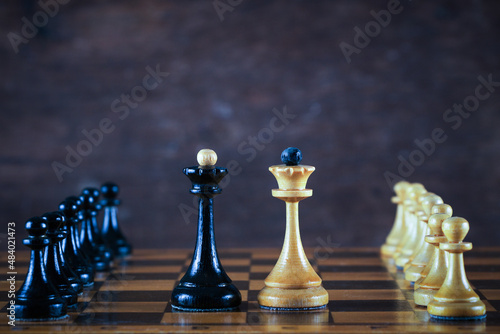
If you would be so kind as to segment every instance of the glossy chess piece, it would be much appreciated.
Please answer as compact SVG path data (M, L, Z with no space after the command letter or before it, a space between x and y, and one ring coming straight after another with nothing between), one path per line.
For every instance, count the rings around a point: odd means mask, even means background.
M447 274L441 288L436 293L433 300L428 304L427 309L432 318L443 320L477 320L484 319L486 315L485 305L471 287L466 276L463 255L463 253L472 249L472 243L463 241L469 230L469 224L467 220L459 217L452 217L445 220L442 225L443 231L448 241L440 244L440 248L448 253L448 260L449 262Z
M78 218L76 217L79 213L79 206L75 200L67 199L59 204L59 210L64 213L66 220L66 226L68 230L68 235L64 244L64 253L66 258L66 262L74 271L78 275L80 280L84 286L92 286L94 283L94 275L95 273L92 265L83 255L79 247L79 238L76 232Z
M90 205L84 209L86 217L85 219L90 220L90 228L89 233L91 233L91 238L97 248L99 253L104 259L107 262L111 265L114 258L114 254L113 251L102 236L97 220L99 213L103 206L99 202L99 198L100 194L99 189L89 187L82 190L82 196L88 196L92 197L92 205Z
M421 203L424 214L420 217L421 222L424 226L422 237L422 243L415 255L408 263L405 272L405 280L412 282L416 282L421 277L421 273L432 257L434 252L434 247L424 240L426 235L430 234L430 228L428 225L428 221L431 215L431 211L434 206L443 204L442 198L434 194L424 197Z
M58 291L50 281L46 271L43 259L43 250L50 244L50 240L45 234L47 230L47 225L45 220L40 217L33 217L27 221L25 226L28 233L29 237L23 240L23 244L31 249L31 254L29 266L27 274L23 284L16 294L15 305L15 318L21 320L32 320L36 321L61 319L67 315L67 307L66 303L60 295Z
M64 214L60 211L54 211L61 215L61 224L57 230L57 234L62 238L59 242L59 262L61 269L64 273L70 285L75 292L79 295L83 293L83 285L80 279L78 274L74 271L68 263L64 252L65 248L65 242L69 235L69 231L66 225L66 219Z
M80 237L80 248L89 258L94 267L95 271L106 271L110 269L110 261L101 250L96 243L94 239L93 224L98 211L95 205L95 200L93 196L87 192L81 195L83 199L82 206L82 212L83 216L82 223L82 227Z
M104 198L101 203L104 208L104 218L101 233L102 238L112 250L114 256L123 257L132 254L132 247L123 234L118 223L117 214L119 204L121 200L117 199L119 188L115 183L107 182L101 186L101 193Z
M217 252L214 231L213 198L222 192L218 184L227 173L227 169L215 166L218 157L215 152L205 148L199 152L197 158L199 166L184 168L183 172L192 182L191 193L199 197L199 210L197 239L192 261L186 273L172 293L171 301L173 309L185 311L225 311L237 308L241 302L241 295L239 291L233 284L221 265Z
M394 185L394 191L397 195L391 198L392 203L397 204L396 215L393 226L384 244L381 248L381 252L382 256L390 258L393 256L396 251L397 247L404 235L405 231L405 224L403 212L403 202L405 198L407 189L409 186L411 184L405 181L400 181Z
M412 184L409 189L408 198L405 202L406 215L405 220L408 224L407 232L400 245L399 252L396 253L395 263L398 269L402 270L412 256L419 241L419 231L421 227L420 217L421 217L420 213L422 212L419 201L419 198L427 192L424 187L417 183L418 184Z
M309 262L303 248L300 237L298 210L298 202L313 195L312 190L305 188L308 178L315 169L313 166L299 165L302 158L300 150L293 148L288 148L282 154L282 165L275 165L268 168L277 179L279 189L272 189L272 195L286 202L286 229L284 245L280 256L274 268L265 280L265 286L258 295L259 305L264 308L280 310L301 310L325 307L329 299L328 293L322 286L322 281Z
M433 213L429 219L429 225L431 229L431 234L425 237L426 242L434 247L434 255L429 264L428 271L422 275L422 280L415 281L414 288L414 298L415 304L422 306L427 306L432 301L435 294L441 287L447 274L447 270L448 266L445 252L439 248L440 244L447 241L447 240L442 231L442 223L452 215L451 207L445 204L439 205L442 207L448 206L450 208L450 212Z
M76 307L77 303L77 292L72 287L61 265L60 250L60 241L64 239L65 234L60 233L59 227L65 220L64 216L61 212L57 211L55 212L49 212L42 215L42 219L44 219L48 228L46 234L50 241L49 245L45 251L44 256L44 262L46 269L47 276L51 282L56 288L61 296L65 301L68 307Z

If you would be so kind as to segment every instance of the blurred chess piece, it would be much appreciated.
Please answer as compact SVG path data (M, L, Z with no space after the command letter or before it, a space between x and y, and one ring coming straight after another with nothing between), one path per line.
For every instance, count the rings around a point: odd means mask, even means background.
M410 185L411 184L405 181L401 181L395 184L394 189L396 196L392 197L391 202L397 204L396 215L395 220L392 228L384 244L381 248L381 252L382 256L391 258L393 256L397 249L398 244L400 243L405 233L405 228L406 226L404 218L404 208L403 203L405 199L407 190Z
M118 223L117 215L118 207L122 202L117 198L119 191L119 187L114 183L108 182L101 185L101 193L103 197L101 204L104 208L104 218L101 233L101 237L104 243L113 251L113 255L117 257L121 257L129 255L132 253L132 245L127 240L123 234Z

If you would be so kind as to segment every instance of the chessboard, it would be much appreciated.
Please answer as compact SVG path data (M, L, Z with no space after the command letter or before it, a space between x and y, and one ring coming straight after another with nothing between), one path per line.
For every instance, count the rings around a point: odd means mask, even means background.
M7 324L6 310L8 301L9 275L2 273L0 285L3 292L0 296L2 302L0 332L15 330L38 333L72 332L79 333L109 333L202 332L256 333L262 332L313 333L337 332L350 333L384 332L393 333L413 332L500 333L500 247L488 248L477 247L465 254L466 272L471 284L486 306L487 320L475 322L447 322L431 320L425 308L416 306L413 301L413 289L396 267L382 259L378 248L350 248L306 249L310 262L322 278L324 287L329 293L330 301L326 308L320 310L279 312L259 308L256 295L264 286L264 280L276 263L281 249L219 249L222 265L241 293L243 301L239 309L229 312L174 312L169 301L171 293L191 262L192 250L171 249L167 250L135 250L133 255L116 263L112 271L98 274L95 284L80 296L77 309L70 312L67 318L58 321L40 322L26 322L17 320L14 328ZM27 271L29 254L25 251L16 253L16 291L20 287ZM0 259L7 264L7 258Z

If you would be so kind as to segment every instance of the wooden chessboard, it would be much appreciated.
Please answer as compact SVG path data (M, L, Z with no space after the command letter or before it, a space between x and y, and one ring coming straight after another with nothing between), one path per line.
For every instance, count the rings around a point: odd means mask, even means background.
M309 259L319 273L330 296L330 302L326 309L303 312L276 312L260 309L256 300L258 292L263 286L263 281L273 267L279 255L280 249L244 249L218 250L224 268L241 292L243 301L239 309L232 312L206 313L173 312L169 301L171 292L191 261L191 250L136 250L132 256L116 266L112 272L99 274L94 287L80 297L78 309L70 313L67 319L50 322L28 322L16 321L16 329L25 332L75 332L79 333L148 332L270 332L315 333L331 332L354 333L381 332L397 333L408 332L500 332L500 247L494 248L477 248L465 254L467 275L472 285L487 307L487 320L482 322L436 322L430 319L426 309L414 306L412 287L394 267L382 262L377 248L338 248L328 252L316 252L322 259ZM27 269L28 253L18 251L16 262L18 275L15 288L19 289ZM8 302L6 274L2 274L0 301ZM5 304L2 309L0 331L8 330ZM315 251L308 249L307 253L310 257Z

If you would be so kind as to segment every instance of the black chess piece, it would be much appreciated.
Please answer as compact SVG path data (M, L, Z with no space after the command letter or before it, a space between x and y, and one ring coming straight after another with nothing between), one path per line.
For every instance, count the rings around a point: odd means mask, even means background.
M57 233L61 235L63 239L59 243L59 263L63 272L67 278L70 285L75 292L79 295L83 293L83 285L78 275L71 267L67 262L64 250L65 250L65 242L69 234L69 230L66 225L66 219L64 213L58 211L62 216L61 224L57 232Z
M81 237L80 239L82 228L82 222L84 217L83 208L83 196L70 196L65 199L76 203L76 210L73 216L74 224L74 228L71 230L75 237L75 246L79 251L81 256L86 262L92 266L92 262L90 258L81 248Z
M16 319L25 320L52 320L61 318L67 316L67 307L66 303L60 295L58 291L50 281L43 261L43 250L50 244L50 240L45 234L47 230L47 225L44 219L40 217L33 217L27 221L25 227L30 237L23 240L23 244L31 248L31 255L28 272L22 286L16 294L15 305L15 313Z
M79 214L78 211L79 207L75 201L66 199L59 206L59 210L63 212L66 218L66 225L68 229L68 235L66 239L64 253L65 253L66 261L79 277L79 278L84 286L92 286L94 283L94 270L92 264L88 262L82 253L79 247L78 237L75 231L78 220L75 216Z
M214 166L216 162L216 154L211 150L203 150L198 153L198 161L201 166L196 166L184 168L183 172L192 182L191 193L199 197L198 231L195 249L191 263L186 273L172 293L171 300L173 309L185 311L223 311L237 308L241 302L241 294L233 284L221 265L217 252L214 233L213 198L222 192L218 184L227 173L227 169Z
M100 194L99 190L95 188L85 188L82 192L82 196L88 195L93 198L93 204L87 208L87 211L91 211L86 213L86 219L90 219L91 229L92 238L100 253L105 259L105 260L111 264L114 257L113 251L106 241L102 237L98 224L97 219L99 212L102 208L102 206L99 202L99 198Z
M51 243L50 244L45 251L44 256L44 262L47 275L52 283L56 288L61 296L66 302L68 308L76 307L77 303L77 292L72 288L68 279L61 265L60 254L60 242L65 236L59 229L60 225L66 220L62 213L57 211L58 212L53 212L45 213L42 217L45 221L47 225L47 230L46 235L49 239Z
M88 194L82 195L83 199L82 214L83 212L82 228L80 238L81 249L90 259L96 271L105 271L110 269L110 261L101 253L99 248L93 239L92 218L95 219L95 215L97 215L97 211L95 208L94 197L87 193Z
M117 218L117 208L121 201L117 199L119 188L117 185L111 182L106 182L101 187L101 192L104 199L101 202L104 209L104 219L101 234L103 239L106 241L113 251L115 256L125 256L132 253L132 247L123 234L119 226Z

